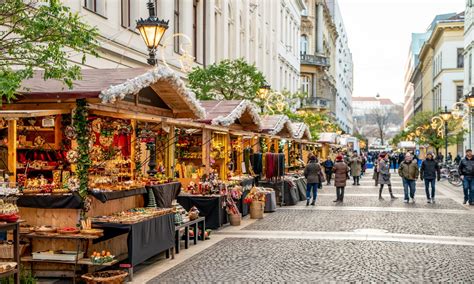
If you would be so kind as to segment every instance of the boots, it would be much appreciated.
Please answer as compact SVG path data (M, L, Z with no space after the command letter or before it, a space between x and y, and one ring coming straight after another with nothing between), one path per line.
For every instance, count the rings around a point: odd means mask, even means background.
M393 194L392 190L391 185L388 185L389 189L389 191L391 199L397 199Z
M382 184L379 189L379 200L383 200L382 194L383 186Z
M313 207L315 205L315 201L317 200L313 199L313 202L312 200L311 204Z
M306 206L309 206L310 201L311 200L307 199Z

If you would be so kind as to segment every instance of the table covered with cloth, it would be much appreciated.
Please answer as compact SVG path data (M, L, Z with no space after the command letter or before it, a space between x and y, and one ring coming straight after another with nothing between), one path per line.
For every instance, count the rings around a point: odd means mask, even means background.
M181 183L179 182L171 182L173 183L159 184L161 185L146 186L147 191L148 190L153 190L156 202L158 208L171 208L172 206L172 201L177 198L181 190ZM148 204L147 202L144 204Z
M278 204L282 204L282 196L283 198L283 205L296 205L299 201L299 193L296 184L287 180L281 181L283 180L273 181L263 180L259 182L259 187L266 187L274 189L276 193L276 199ZM283 186L283 192L281 191Z
M104 229L104 236L93 241L95 243L101 242L122 234L128 233L127 241L128 253L128 260L133 267L160 253L174 247L175 228L174 219L174 214L167 214L131 224L109 223L93 223L93 228L100 228Z
M307 183L305 178L304 177L300 177L300 178L295 179L295 183L297 187L299 196L299 200L301 201L305 201L306 199L306 189Z
M227 212L223 206L225 196L215 195L210 196L192 195L179 195L177 198L177 202L185 209L188 211L194 206L200 211L199 215L206 218L206 227L212 229L217 229L221 227L228 222Z

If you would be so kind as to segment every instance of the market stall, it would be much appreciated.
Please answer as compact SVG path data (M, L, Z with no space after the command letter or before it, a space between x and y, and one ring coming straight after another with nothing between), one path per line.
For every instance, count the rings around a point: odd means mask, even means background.
M177 75L165 68L148 69L138 68L123 69L82 70L82 80L73 82L71 90L55 80L43 80L43 72L37 72L33 78L25 81L16 101L2 106L0 117L8 121L7 126L0 130L7 133L8 147L8 169L11 181L17 181L20 192L17 202L21 218L27 221L23 229L34 248L33 252L77 250L77 254L69 262L59 253L51 253L56 260L49 262L43 258L37 258L29 252L23 259L29 263L37 276L70 276L75 274L79 263L81 270L122 260L133 266L149 257L174 246L174 231L173 212L169 209L141 209L146 205L156 208L156 203L166 208L178 194L180 187L172 175L173 148L168 146L168 141L173 141L176 126L183 126L182 118L198 119L204 117L204 111L192 94ZM89 235L105 235L95 239L89 246L81 247L76 246L76 239L93 240ZM102 261L88 262L91 251L108 251L108 255L91 257ZM111 229L122 226L125 233L110 237ZM160 246L151 244L156 240L160 240ZM137 236L146 236L152 239L146 240ZM92 228L99 225L104 231ZM78 224L82 230L75 229Z
M289 161L288 161L290 171L295 172L304 168L305 163L304 160L304 155L303 151L305 144L310 143L311 138L311 134L308 126L304 123L292 123L292 127L294 131L294 139L289 141L289 155L288 153Z

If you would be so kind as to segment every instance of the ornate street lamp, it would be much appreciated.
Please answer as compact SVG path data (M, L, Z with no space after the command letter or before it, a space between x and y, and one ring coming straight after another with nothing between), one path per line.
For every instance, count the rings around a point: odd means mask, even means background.
M343 134L342 133L342 129L341 131L340 129L335 132L339 135Z
M270 84L264 83L259 88L257 95L261 102L262 103L261 108L261 112L264 113L264 109L265 101L267 100L269 92L270 92L271 88Z
M443 120L444 121L445 133L445 161L447 164L448 146L448 122L451 118L452 117L452 113L451 112L447 110L447 106L445 106L445 110L441 112L440 111L440 116Z
M168 28L169 19L168 21L158 19L155 14L155 9L154 2L151 0L148 1L147 6L149 13L149 17L146 19L141 18L135 22L137 23L136 27L139 31L149 51L149 57L147 60L148 64L153 65L153 66L157 64L157 60L155 57L156 51L164 34Z

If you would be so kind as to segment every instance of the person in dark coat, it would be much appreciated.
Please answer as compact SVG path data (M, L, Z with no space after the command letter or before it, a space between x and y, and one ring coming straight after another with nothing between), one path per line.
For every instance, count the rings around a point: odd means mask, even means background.
M466 158L462 159L459 165L459 173L463 181L464 200L463 204L469 203L470 205L474 205L474 158L471 148L466 151Z
M327 181L327 185L330 185L331 180L333 171L334 163L330 158L329 155L326 160L322 164L323 168L324 166Z
M454 160L454 162L456 165L460 165L459 164L462 158L460 154L458 153Z
M311 194L311 190L312 188L313 195L313 199L311 203L314 207L316 201L317 195L317 191L319 187L319 185L322 181L321 178L323 174L322 173L321 166L318 164L316 156L315 157L314 155L310 157L308 165L305 167L304 171L304 175L307 180L306 197L307 201L306 205L308 206L310 204Z
M362 168L362 160L360 156L358 154L356 150L355 152L354 150L353 155L349 160L349 164L351 176L353 177L353 185L355 185L359 186L360 184L360 179Z
M379 199L382 200L382 192L385 184L386 186L387 184L391 199L396 199L392 192L391 182L390 165L390 161L389 156L387 153L383 152L380 155L380 159L378 165L378 184L380 184L379 193Z
M336 193L337 199L333 202L341 202L342 204L344 197L344 193L347 180L347 177L350 169L347 164L343 161L343 156L339 154L336 158L336 162L333 168L333 169L335 176L335 181L334 181L336 189Z
M404 202L409 204L409 198L411 198L412 202L415 203L416 183L417 178L418 180L419 173L419 169L417 163L413 159L412 153L406 153L405 157L405 161L400 164L398 171L399 174L402 179L404 190Z
M425 189L428 203L435 203L435 184L436 178L439 182L441 176L439 163L434 160L434 155L432 152L428 152L425 160L422 162L420 172L420 178L425 184ZM431 183L431 195L429 188Z

